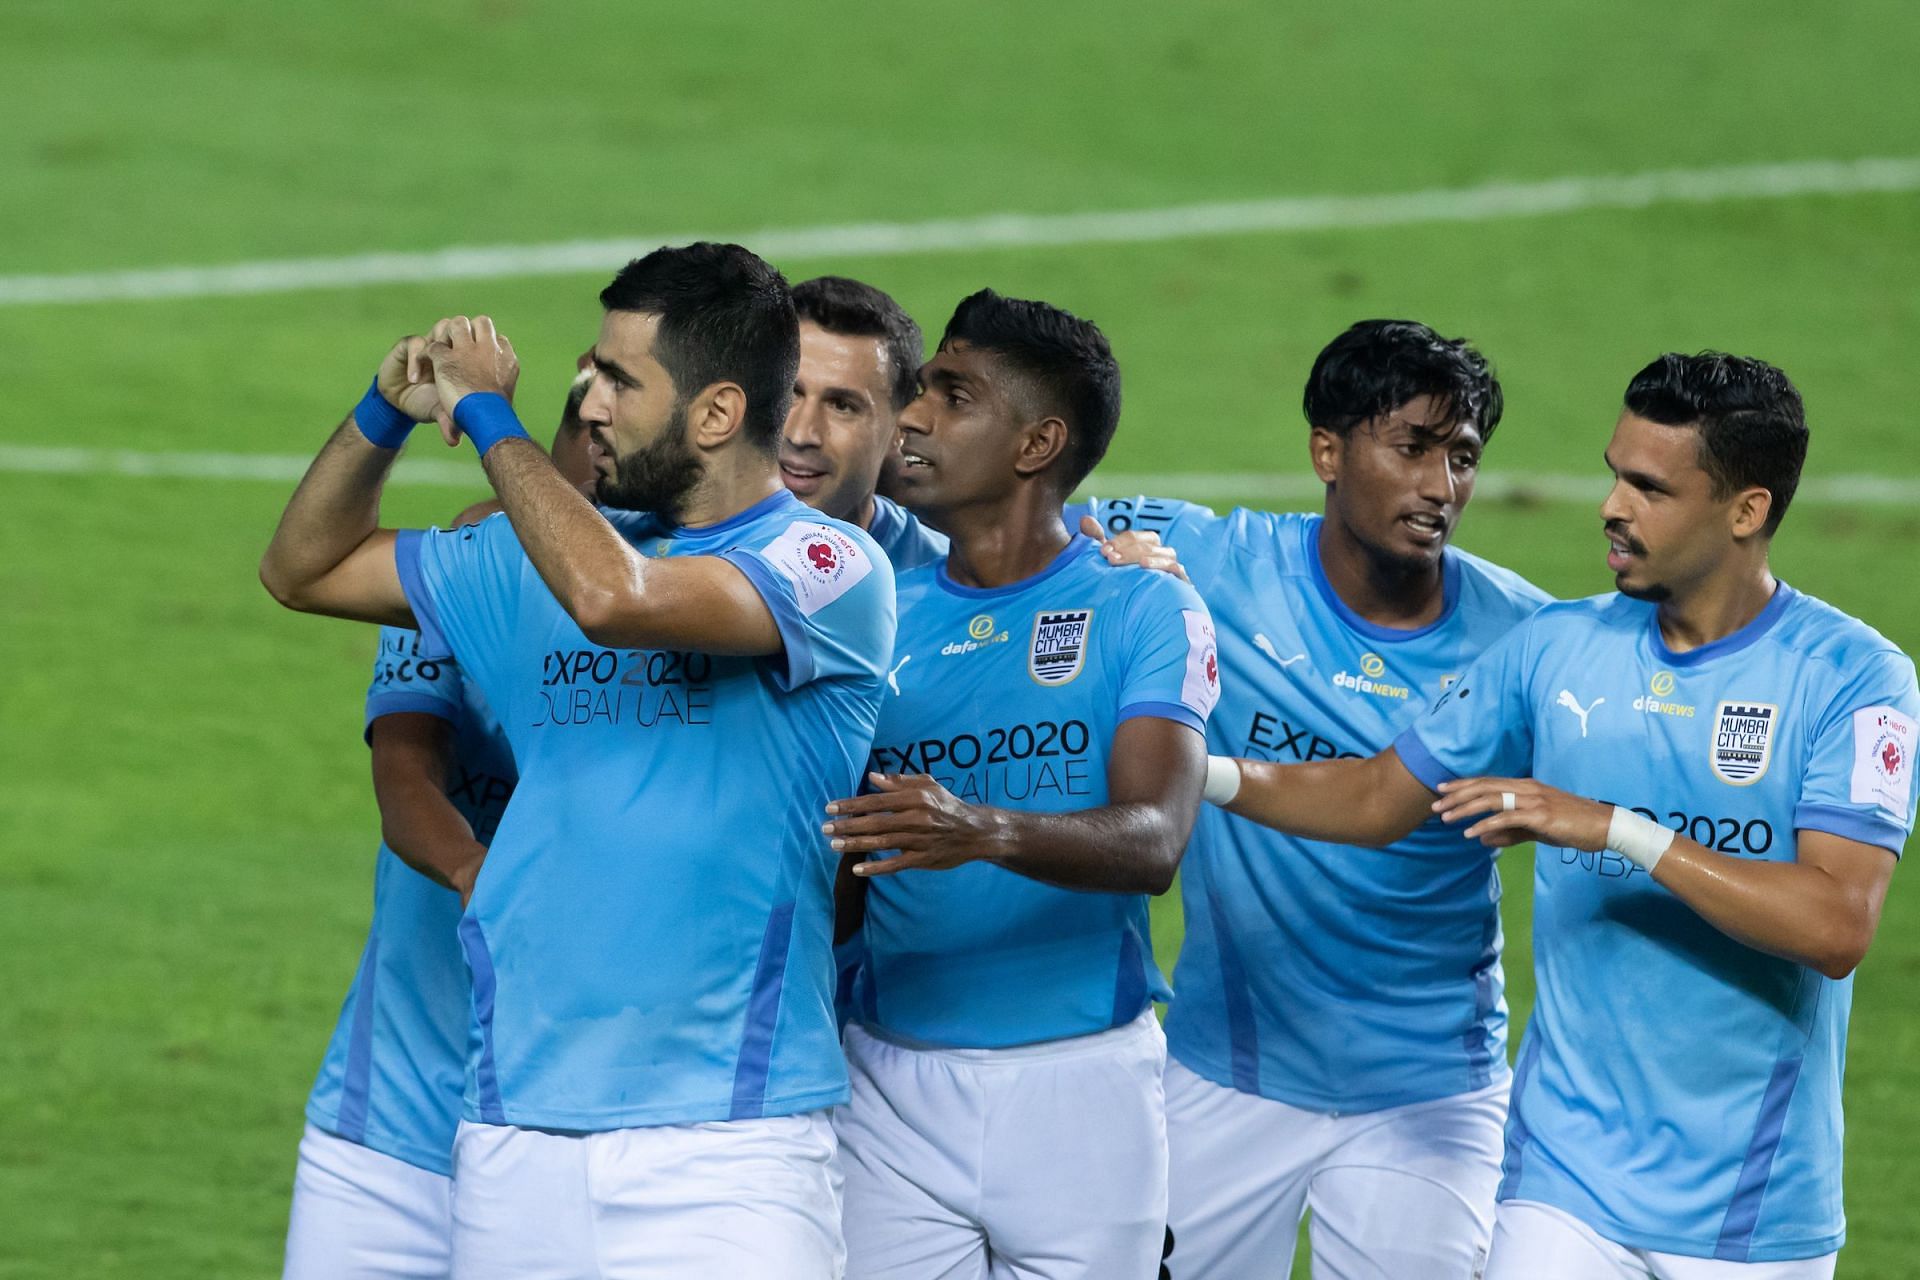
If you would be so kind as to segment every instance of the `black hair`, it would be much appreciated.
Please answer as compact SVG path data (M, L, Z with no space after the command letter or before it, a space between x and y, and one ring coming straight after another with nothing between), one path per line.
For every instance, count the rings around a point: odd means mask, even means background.
M1486 358L1464 339L1446 339L1428 326L1409 320L1375 320L1358 321L1328 344L1314 361L1303 395L1303 409L1308 425L1345 437L1359 424L1381 418L1420 396L1433 396L1450 430L1455 424L1472 423L1485 443L1490 440L1505 408L1502 389Z
M746 393L745 435L749 442L771 453L777 446L790 403L798 365L798 328L792 294L782 274L740 245L700 242L681 247L664 247L627 263L599 296L604 309L652 314L660 317L653 354L670 376L682 403L713 383L734 382Z
M890 391L894 410L902 409L916 397L918 385L918 371L925 351L921 328L888 293L865 283L841 276L820 276L793 287L793 299L800 320L812 322L827 332L844 336L883 338L890 369Z
M1770 537L1778 527L1797 489L1810 438L1801 397L1783 370L1759 360L1710 351L1692 355L1670 353L1660 356L1633 377L1625 394L1625 408L1635 415L1664 426L1690 426L1699 432L1701 464L1712 480L1714 497L1723 499L1746 487L1767 488L1772 500L1763 532Z
M1065 421L1069 432L1068 451L1060 473L1063 497L1077 487L1104 456L1116 430L1121 408L1121 377L1107 339L1096 325L1044 302L1005 297L985 288L961 301L947 326L941 342L943 348L956 341L996 354L1022 375Z

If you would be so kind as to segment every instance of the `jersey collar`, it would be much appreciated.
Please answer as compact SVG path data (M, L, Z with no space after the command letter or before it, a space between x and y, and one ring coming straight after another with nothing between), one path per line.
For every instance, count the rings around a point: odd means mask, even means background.
M1797 593L1785 582L1778 580L1774 594L1756 617L1736 631L1700 647L1684 652L1673 652L1666 644L1659 627L1657 606L1648 607L1648 631L1650 644L1657 658L1667 665L1678 667L1693 666L1741 651L1765 636L1780 619Z
M1036 574L1001 587L987 588L968 587L953 580L949 572L949 561L945 556L940 559L935 577L937 584L948 593L962 598L979 599L1006 596L1024 591L1054 576L1093 550L1096 544L1088 537L1076 533L1050 563Z
M1449 621L1458 604L1460 593L1461 562L1450 546L1443 549L1442 574L1443 609L1434 621L1415 629L1392 628L1375 623L1358 614L1338 595L1325 575L1319 553L1323 516L1313 515L1307 518L1304 534L1306 543L1305 556L1313 582L1325 603L1346 626L1367 638L1382 643L1401 643L1416 640L1431 634Z

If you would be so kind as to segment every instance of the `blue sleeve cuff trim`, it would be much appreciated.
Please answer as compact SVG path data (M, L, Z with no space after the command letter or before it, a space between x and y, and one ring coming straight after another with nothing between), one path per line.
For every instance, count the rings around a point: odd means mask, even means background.
M1132 718L1147 717L1167 719L1184 725L1205 736L1205 718L1183 703L1175 702L1143 701L1123 706L1118 713L1116 724Z
M742 571L761 596L775 622L783 643L784 661L771 663L777 684L783 691L790 691L809 683L816 675L808 629L787 583L757 552L744 548L732 548L719 557Z
M1441 764L1418 736L1416 729L1408 727L1391 743L1402 763L1419 782L1430 790L1438 791L1440 784L1455 780L1458 776Z
M372 723L385 715L405 713L421 713L433 715L457 725L457 711L446 700L432 695L415 692L391 692L378 694L369 698L366 706L363 736L369 740Z
M1819 831L1888 850L1898 859L1901 855L1909 833L1905 828L1877 815L1838 806L1804 803L1795 807L1794 828Z
M421 544L427 531L413 529L398 531L394 547L396 569L405 595L412 610L421 639L421 656L431 659L454 656L441 627L436 607L422 576L420 564Z

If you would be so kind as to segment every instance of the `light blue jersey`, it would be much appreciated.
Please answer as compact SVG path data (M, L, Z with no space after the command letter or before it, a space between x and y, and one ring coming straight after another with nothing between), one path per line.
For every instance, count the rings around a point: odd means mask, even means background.
M1852 979L1835 980L1732 940L1623 857L1539 846L1535 856L1534 947L1539 996L1517 1060L1502 1196L1553 1204L1626 1246L1740 1262L1820 1257L1843 1243L1841 1083ZM1652 604L1612 595L1547 607L1488 653L1394 744L1407 767L1429 787L1456 776L1528 776L1573 794L1631 807L1715 850L1749 860L1793 861L1799 831L1824 831L1899 853L1914 820L1913 761L1920 711L1913 662L1865 625L1782 584L1758 618L1735 634L1684 654L1666 648Z
M1212 626L1197 593L1171 575L1108 565L1090 539L1076 536L1046 570L1002 589L974 589L953 582L944 559L901 577L901 625L870 768L889 774L930 774L965 802L1027 811L1068 812L1104 806L1113 735L1122 721L1142 715L1170 719L1202 732L1219 692ZM864 933L868 955L860 980L858 1020L897 1036L944 1046L995 1048L1087 1034L1126 1024L1166 992L1153 961L1145 895L1070 891L979 861L948 871L911 871L870 881Z
M465 1115L483 1123L588 1130L760 1117L820 1109L845 1099L847 1081L832 1009L831 888L837 859L820 831L826 803L855 789L870 741L893 640L893 570L864 531L816 514L784 490L713 526L672 528L642 513L604 513L643 555L717 555L740 569L769 606L785 648L771 659L601 647L590 643L550 594L502 516L459 530L402 533L396 563L429 653L451 650L497 711L520 766L520 788L499 828L459 932L474 982Z
M945 535L924 524L907 509L883 496L875 495L873 515L867 530L886 555L898 574L945 557L950 543ZM861 935L857 934L835 949L837 1017L842 1026L854 1015L855 987L864 951Z
M949 546L948 537L926 525L902 506L883 496L875 495L873 516L868 527L868 533L887 556L898 574L945 557Z
M1213 1082L1317 1112L1364 1112L1458 1095L1507 1078L1498 878L1493 854L1434 819L1388 850L1370 850L1299 839L1207 806L1181 868L1186 930L1167 1025L1170 1054ZM1213 753L1284 763L1373 754L1385 748L1470 662L1549 598L1517 575L1453 548L1444 553L1442 615L1418 630L1381 627L1355 614L1328 584L1319 556L1320 516L1237 510L1224 517L1185 502L1143 498L1095 502L1095 513L1111 531L1152 530L1174 547L1212 612L1220 635L1224 698L1208 729Z
M358 968L308 1102L307 1117L316 1127L433 1172L450 1176L465 1064L470 985L456 932L461 913L459 896L410 868L382 842L377 855L372 922ZM451 661L423 658L418 632L383 627L365 710L366 733L382 715L423 712L448 721L454 729L454 756L446 794L482 844L489 842L515 785L516 772L510 751L484 699Z

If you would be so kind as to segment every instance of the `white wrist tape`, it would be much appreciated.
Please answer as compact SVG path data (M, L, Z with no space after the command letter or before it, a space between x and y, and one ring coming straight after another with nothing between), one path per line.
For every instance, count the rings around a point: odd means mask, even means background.
M1202 794L1205 801L1212 804L1223 806L1234 800L1241 786L1241 776L1237 759L1232 757L1209 755L1207 762L1206 776Z
M1622 856L1651 873L1672 843L1677 833L1671 828L1648 819L1616 804L1613 808L1606 839L1606 848Z

